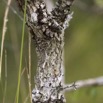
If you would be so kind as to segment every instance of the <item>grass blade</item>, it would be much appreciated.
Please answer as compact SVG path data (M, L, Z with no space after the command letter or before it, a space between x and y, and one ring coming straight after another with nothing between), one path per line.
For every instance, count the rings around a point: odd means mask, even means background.
M25 28L26 14L26 8L27 0L25 0L25 4L24 13L23 25L22 30L22 38L21 45L20 58L19 70L18 77L18 82L16 96L16 103L18 103L19 99L20 83L21 77L22 63L23 52L24 40L24 36Z
M6 32L7 28L6 26L7 24L8 19L7 19L10 5L11 4L11 0L8 0L7 6L8 5L6 8L4 16L3 28L2 32L2 36L1 45L1 49L0 62L0 80L1 82L1 78L2 66L2 61L3 57L2 59L3 55L3 50L5 37Z

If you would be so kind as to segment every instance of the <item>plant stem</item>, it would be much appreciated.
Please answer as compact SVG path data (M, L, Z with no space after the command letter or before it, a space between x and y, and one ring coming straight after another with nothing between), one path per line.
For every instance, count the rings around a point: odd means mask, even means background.
M25 0L25 4L24 13L23 25L22 32L22 39L21 44L20 57L20 62L19 67L18 80L17 90L16 97L16 103L18 103L19 99L19 95L20 85L21 76L22 64L23 53L24 39L25 26L26 16L26 8L27 0Z

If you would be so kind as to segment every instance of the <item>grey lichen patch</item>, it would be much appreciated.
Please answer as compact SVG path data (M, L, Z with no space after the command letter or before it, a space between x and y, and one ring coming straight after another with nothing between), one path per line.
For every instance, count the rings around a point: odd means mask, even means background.
M31 22L36 23L34 22L38 22L37 15L38 14L34 12L32 13L31 14Z
M38 97L39 98L39 102L42 103L47 103L45 102L49 103L47 101L51 101L50 103L52 102L55 103L56 103L57 100L63 101L60 103L64 103L65 100L63 95L61 91L62 91L63 87L63 85L61 85L61 78L63 77L59 77L54 79L51 77L52 78L47 78L47 81L41 89L39 87L39 90L35 88L32 92L32 96L34 103L38 101Z

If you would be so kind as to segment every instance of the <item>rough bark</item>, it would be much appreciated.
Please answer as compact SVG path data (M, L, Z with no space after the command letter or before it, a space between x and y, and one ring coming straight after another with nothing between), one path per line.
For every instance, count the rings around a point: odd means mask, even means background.
M63 61L62 54L63 56L64 38L64 31L67 27L72 15L70 12L70 7L73 1L74 0L58 0L56 4L54 9L50 12L47 10L45 2L42 0L27 0L27 6L26 4L27 9L26 14L26 23L32 35L35 42L36 47L36 51L38 58L38 62L37 73L35 79L35 87L32 92L32 102L35 103L64 103L65 101L64 94L63 96L64 85L62 80L63 78ZM25 1L23 0L17 0L20 9L23 13L24 9Z

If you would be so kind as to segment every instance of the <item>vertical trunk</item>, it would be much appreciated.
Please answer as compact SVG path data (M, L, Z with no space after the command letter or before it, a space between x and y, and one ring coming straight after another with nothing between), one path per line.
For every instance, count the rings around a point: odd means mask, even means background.
M64 103L65 101L62 91L64 90L64 87L62 79L63 79L63 56L64 37L64 31L68 25L67 25L71 18L70 9L71 3L72 5L73 0L58 0L54 9L50 12L49 13L47 9L44 0L28 0L27 3L26 8L27 6L27 13L26 17L27 17L26 23L30 31L30 32L33 36L33 38L35 42L37 55L38 57L38 62L37 73L35 79L35 87L32 92L32 102L35 103ZM20 8L23 12L24 8L24 0L17 0Z
M38 57L38 65L36 79L35 84L36 82L35 90L34 88L33 95L34 93L33 97L34 99L35 97L34 102L36 98L39 98L40 101L45 101L45 98L47 102L49 99L49 102L47 103L51 103L51 101L54 103L56 102L62 98L63 101L63 95L60 93L62 88L63 88L62 80L63 72L63 60L62 56L63 50L63 44L64 46L63 39L64 37L62 33L62 37L58 36L59 37L55 37L48 39L47 38L35 40L36 42L36 50ZM39 97L38 95L39 93ZM55 102L53 102L54 100Z

